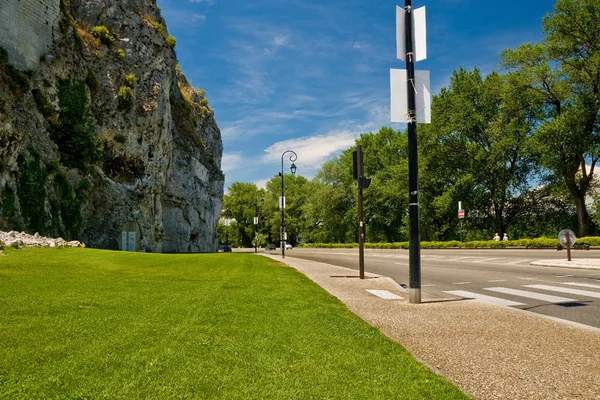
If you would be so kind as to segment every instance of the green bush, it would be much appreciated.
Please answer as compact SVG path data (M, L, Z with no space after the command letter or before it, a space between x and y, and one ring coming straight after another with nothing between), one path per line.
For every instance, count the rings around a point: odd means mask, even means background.
M111 34L109 30L104 26L100 25L101 26L96 26L91 30L91 34L95 37L99 39L103 44L108 45L112 44L114 42L115 38Z
M0 198L0 202L2 209L2 216L4 220L9 221L11 220L15 213L15 194L11 187L6 182L4 189L1 194Z
M91 92L96 92L99 88L99 81L94 70L89 70L86 79L85 83L87 84Z
M0 65L5 64L7 64L9 61L9 56L7 51L4 47L0 46Z
M32 94L36 103L38 111L46 118L50 116L54 113L54 109L52 105L48 99L42 91L38 89L33 89Z
M600 237L584 237L576 240L576 244L581 243L581 244L585 244L591 246L600 246Z
M61 159L64 165L75 168L85 168L100 159L99 144L97 140L93 121L89 109L84 82L69 80L60 81L58 89L58 95L60 111L57 123L50 127L50 138L56 143L61 154Z
M55 175L54 180L55 188L58 196L58 207L64 229L61 229L61 234L68 240L78 239L82 224L81 207L81 203L76 194L72 186L64 175L60 173Z
M32 159L28 160L22 155L18 155L17 162L19 168L17 178L17 191L23 219L28 230L32 231L36 231L43 235L48 233L47 227L49 219L45 207L45 201L47 197L46 187L45 186L47 174L44 164L40 162L40 155L33 152Z
M125 135L121 134L118 134L114 136L114 141L118 143L124 144L125 143L127 139Z
M134 96L133 92L131 88L127 86L121 86L117 94L118 107L122 110L129 110L133 107Z
M166 39L166 41L167 45L173 49L175 48L176 44L176 38L170 35L167 35L165 39Z
M30 77L33 73L30 71L21 71L8 63L6 66L6 71L8 75L10 81L10 85L13 90L17 89L21 89L28 90L30 87Z
M125 53L123 49L117 49L116 53L117 57L117 58L122 59L126 58L125 57Z
M125 85L129 87L130 88L134 88L135 84L136 78L134 74L128 74L126 75L125 76Z

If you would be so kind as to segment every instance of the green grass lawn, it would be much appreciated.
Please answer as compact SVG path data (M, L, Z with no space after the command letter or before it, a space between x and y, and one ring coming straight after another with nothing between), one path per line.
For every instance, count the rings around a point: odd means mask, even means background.
M468 397L447 381L418 363L403 348L351 313L342 303L296 271L272 260L247 254L218 254L174 255L118 252L73 248L69 249L10 249L0 257L0 399L12 399L376 399L464 399Z

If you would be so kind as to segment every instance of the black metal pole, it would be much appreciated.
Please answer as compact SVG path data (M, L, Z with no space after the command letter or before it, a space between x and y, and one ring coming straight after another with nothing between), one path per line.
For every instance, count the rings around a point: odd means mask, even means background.
M410 228L409 251L409 302L417 304L421 302L421 273L420 250L419 213L418 157L417 150L417 131L416 110L415 87L414 57L413 50L413 28L412 7L411 0L405 0L405 34L406 58L408 97L408 148L409 170L409 210Z
M357 147L357 165L358 187L358 220L359 224L358 228L359 240L359 271L360 279L364 279L364 225L363 218L364 220L363 211L363 186L362 182L363 176L363 164L362 149L359 144Z
M281 212L281 216L280 239L280 245L282 254L282 258L285 258L285 246L283 242L284 233L285 229L284 216L284 180L283 161L284 151L281 158L281 198L280 202Z
M280 238L281 242L282 258L285 258L285 238L284 240L285 233L284 210L285 206L284 195L284 177L283 162L283 158L286 153L293 153L290 156L290 161L294 162L297 158L295 151L287 150L282 154L281 159L281 189L282 187L281 194L281 227ZM296 168L295 167L292 163L292 167Z
M257 218L256 223L254 223L254 235L255 249L255 253L257 253L257 232L258 214L258 198L256 198L255 201L255 218Z

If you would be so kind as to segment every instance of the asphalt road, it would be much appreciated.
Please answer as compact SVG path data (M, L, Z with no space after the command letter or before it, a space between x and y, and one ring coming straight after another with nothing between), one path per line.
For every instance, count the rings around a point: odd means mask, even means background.
M501 249L435 249L421 251L421 280L423 301L444 301L461 298L474 298L501 306L516 308L594 327L600 328L600 269L576 269L529 265L534 260L566 259L566 252L552 250ZM407 289L409 282L409 254L407 250L366 250L365 251L365 271L390 277ZM297 257L355 269L358 277L358 249L313 249L295 248L286 252L286 257ZM600 265L600 250L579 250L572 252L573 260L597 258Z

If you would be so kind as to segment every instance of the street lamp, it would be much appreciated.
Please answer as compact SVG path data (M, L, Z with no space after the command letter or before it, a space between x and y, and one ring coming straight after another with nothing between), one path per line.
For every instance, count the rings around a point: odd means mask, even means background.
M259 214L258 195L255 199L254 203L255 207L254 228L254 235L255 249L255 253L257 253L257 245L258 243L257 230L259 222ZM264 204L264 198L261 199L261 204Z
M296 169L294 162L297 158L297 154L291 150L287 150L282 154L281 159L281 165L282 167L280 175L281 177L281 188L282 188L280 201L281 215L281 229L280 233L281 243L282 257L285 258L285 243L287 239L285 231L284 212L285 205L284 188L284 179L283 160L285 153L292 153L289 158L292 163L290 170L293 176L295 175Z

